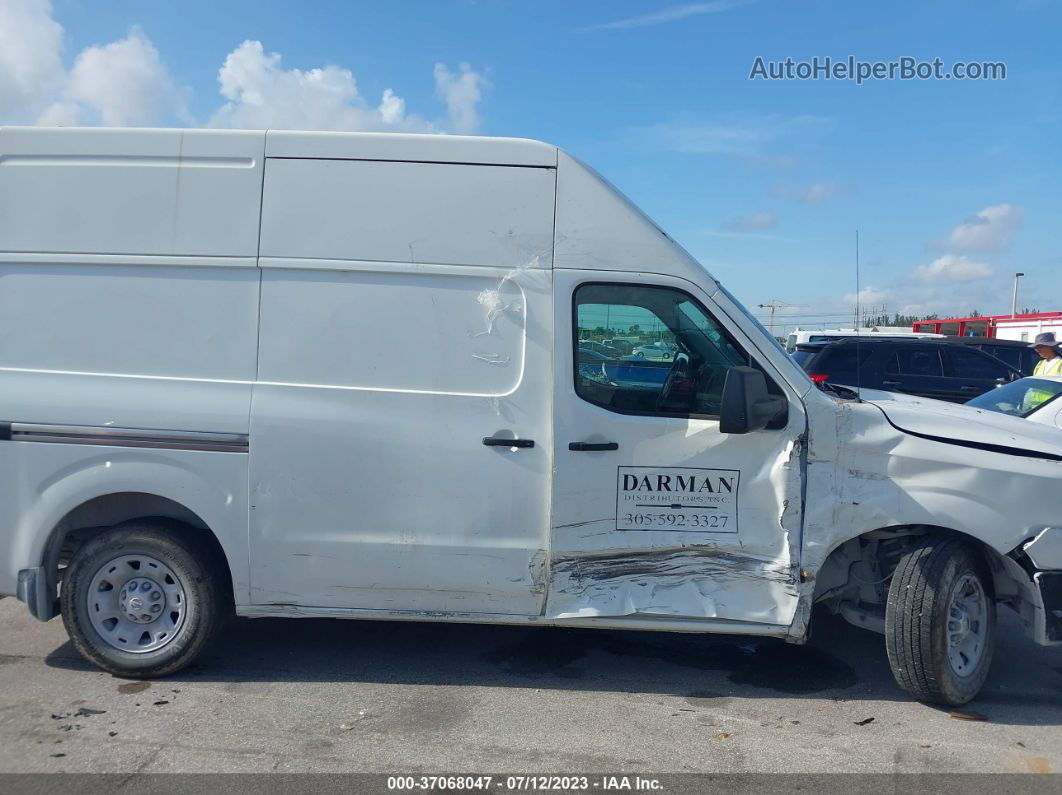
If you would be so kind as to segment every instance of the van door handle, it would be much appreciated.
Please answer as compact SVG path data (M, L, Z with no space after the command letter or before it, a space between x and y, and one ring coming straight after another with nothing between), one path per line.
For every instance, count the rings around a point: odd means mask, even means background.
M619 449L618 443L614 442L595 443L587 442L570 442L567 448L571 451L614 451Z
M884 380L881 382L883 386L887 386L892 387L899 386L899 381Z
M482 440L483 445L493 447L533 448L535 444L534 440L530 439L517 439L497 437L484 437Z

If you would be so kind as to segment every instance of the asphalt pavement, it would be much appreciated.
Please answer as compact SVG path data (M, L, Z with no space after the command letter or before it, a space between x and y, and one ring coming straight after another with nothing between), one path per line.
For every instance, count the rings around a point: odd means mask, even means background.
M813 641L805 647L758 639L546 628L299 619L236 620L223 637L196 665L162 681L125 681L99 671L76 655L59 618L43 625L30 617L21 602L0 599L0 772L356 772L419 773L505 771L531 774L577 772L1062 772L1062 648L1039 648L1020 635L1016 621L1004 614L994 670L982 696L959 713L915 703L899 690L891 678L882 638L828 616L815 618Z

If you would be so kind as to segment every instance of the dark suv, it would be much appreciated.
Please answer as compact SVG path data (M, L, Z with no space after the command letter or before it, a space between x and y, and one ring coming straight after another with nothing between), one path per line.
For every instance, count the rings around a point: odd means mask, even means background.
M1031 376L1036 363L1040 361L1040 357L1027 342L984 337L961 337L955 336L944 338L950 342L973 347L997 358L1022 372L1026 376Z
M910 340L861 338L798 345L793 357L816 382L828 382L853 387L858 385L864 388L898 392L959 403L963 403L1003 383L1021 377L1021 371L975 347L941 339L924 339Z

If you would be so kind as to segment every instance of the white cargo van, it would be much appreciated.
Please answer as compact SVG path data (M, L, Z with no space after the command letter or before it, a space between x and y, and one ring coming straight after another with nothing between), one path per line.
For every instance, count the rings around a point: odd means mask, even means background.
M74 644L87 658L116 675L164 676L191 662L231 610L242 616L324 616L717 632L806 640L814 602L882 633L898 682L919 699L957 704L974 697L989 670L998 602L1017 609L1036 642L1062 642L1062 432L1010 417L929 401L819 389L712 276L595 172L555 147L526 140L332 133L6 128L0 131L0 594L16 594L41 621L61 613ZM584 354L578 342L646 334L675 353L665 361Z

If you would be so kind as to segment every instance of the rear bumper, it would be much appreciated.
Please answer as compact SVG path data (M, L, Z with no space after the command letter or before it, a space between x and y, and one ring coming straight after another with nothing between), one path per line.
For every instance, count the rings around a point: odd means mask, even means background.
M48 588L48 578L44 567L37 567L18 571L16 598L26 604L31 615L41 621L47 621L59 614L58 600L53 589Z

